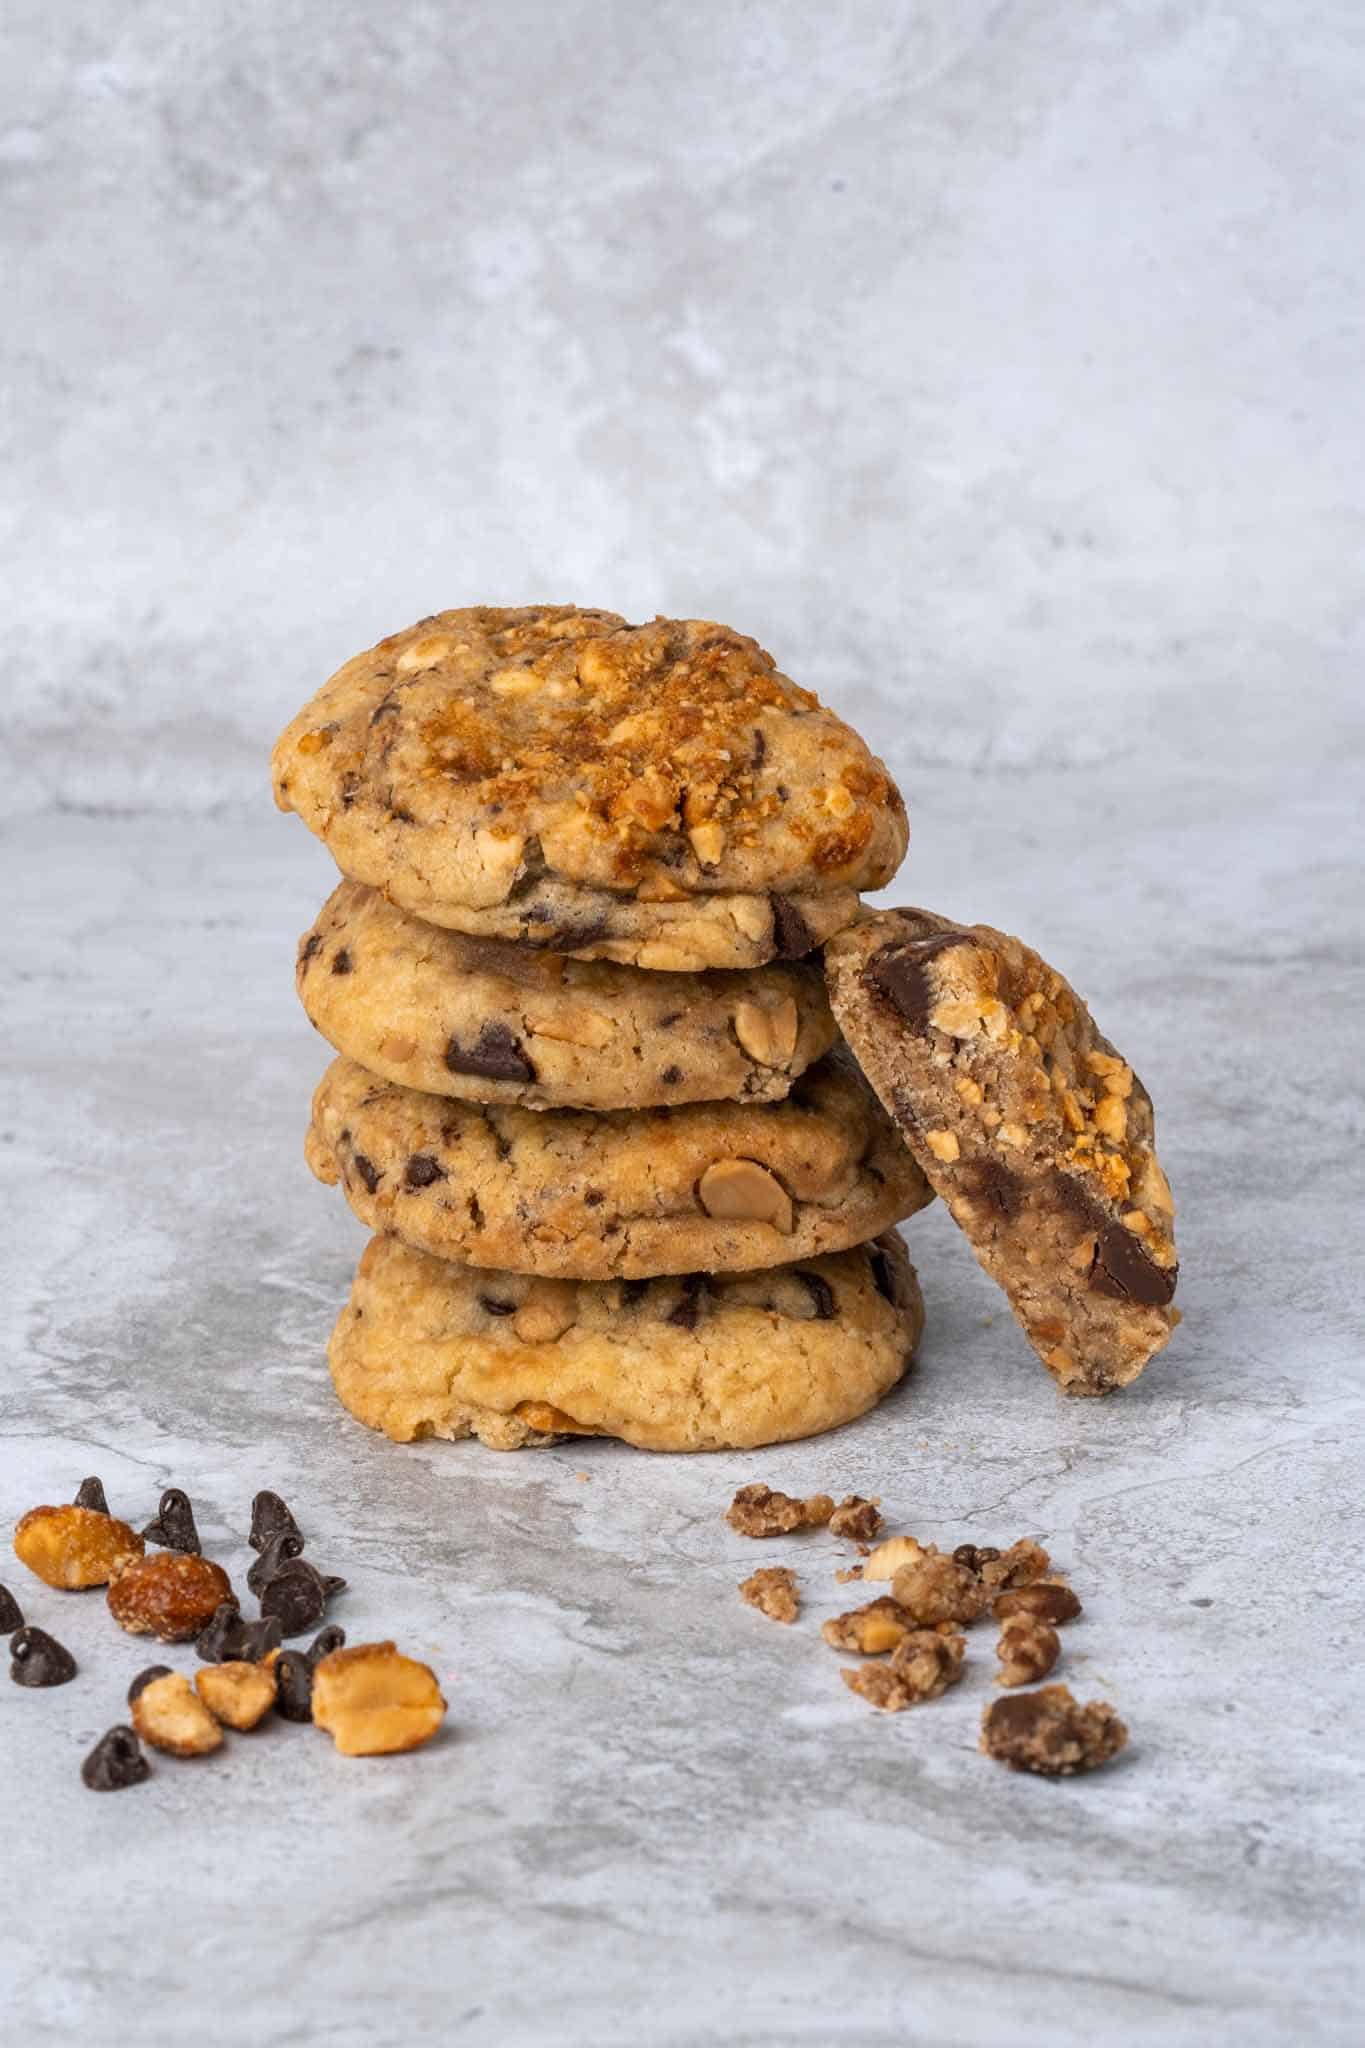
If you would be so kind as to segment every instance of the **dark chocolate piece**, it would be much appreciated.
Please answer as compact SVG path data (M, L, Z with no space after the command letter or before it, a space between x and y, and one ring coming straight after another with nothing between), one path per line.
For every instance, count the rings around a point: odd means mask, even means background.
M128 1788L145 1780L150 1774L150 1768L134 1730L126 1725L118 1725L108 1730L85 1759L81 1767L82 1782L91 1790L106 1791Z
M251 1525L248 1541L251 1548L259 1552L265 1549L277 1534L283 1531L301 1537L301 1531L291 1511L279 1495L269 1490L261 1490L253 1498Z
M305 1651L284 1649L275 1663L276 1712L290 1722L305 1723L312 1721L313 1665L310 1655Z
M702 1272L683 1276L680 1283L680 1297L666 1319L669 1324L690 1331L696 1328L699 1320L708 1283L708 1276Z
M258 1556L247 1571L247 1586L253 1593L260 1594L286 1561L299 1558L305 1545L301 1536L282 1529Z
M92 1476L83 1480L75 1496L74 1504L102 1514L109 1515L110 1511L102 1482L98 1477Z
M421 1153L411 1155L407 1162L404 1174L404 1184L410 1190L422 1189L443 1180L448 1176L433 1155Z
M516 1301L504 1301L493 1296L480 1294L478 1298L479 1305L489 1315L496 1318L507 1317L516 1314L517 1306Z
M869 1264L874 1284L881 1295L894 1305L898 1299L895 1281L895 1270L891 1259L885 1249L875 1243L869 1247Z
M816 942L814 934L805 919L790 900L776 893L770 893L769 901L772 920L775 957L782 959L800 958L812 950Z
M162 1492L157 1515L142 1531L145 1541L187 1555L203 1554L190 1499L182 1489L171 1487Z
M309 1646L306 1654L311 1664L315 1666L324 1657L345 1645L347 1632L337 1624L330 1624L322 1629Z
M364 1153L356 1152L352 1156L352 1162L356 1173L368 1191L373 1194L384 1175Z
M4 1585L0 1583L0 1636L9 1636L24 1626L22 1611L12 1593Z
M835 1312L835 1300L832 1288L822 1276L801 1269L793 1276L802 1282L809 1292L814 1308L814 1319L819 1320L833 1319Z
M346 1587L344 1579L324 1576L300 1556L284 1563L260 1593L261 1616L278 1621L284 1638L289 1639L313 1629L322 1618L329 1600Z
M10 1676L15 1683L28 1688L52 1687L67 1683L76 1676L77 1664L70 1652L42 1629L30 1624L18 1630L10 1640L11 1665Z
M528 1082L536 1080L536 1070L526 1054L522 1043L504 1022L490 1020L483 1025L473 1046L463 1046L453 1034L445 1049L444 1062L450 1072L493 1080Z
M659 1079L661 1085L671 1087L676 1085L683 1079L683 1069L675 1064L671 1064L660 1072Z
M216 1609L213 1617L194 1645L201 1662L214 1664L234 1661L257 1662L263 1660L271 1650L279 1647L283 1639L281 1628L277 1620L246 1621L230 1603L223 1603Z
M925 967L935 954L959 944L967 935L955 930L914 940L893 942L874 954L864 970L863 978L895 1011L908 1027L917 1033L927 1031L935 997Z
M1159 1307L1169 1303L1174 1293L1178 1274L1178 1267L1161 1268L1152 1261L1135 1234L1119 1222L1108 1222L1099 1233L1088 1277L1091 1288L1107 1296L1131 1300L1139 1305Z
M134 1677L127 1690L127 1703L131 1707L144 1689L155 1680L172 1674L172 1668L163 1664L155 1664L145 1668Z
M335 976L342 976L350 974L353 970L353 960L348 948L342 947L334 955L331 967L331 973Z
M314 931L309 933L300 946L298 958L298 968L305 969L322 947L323 941L320 933Z

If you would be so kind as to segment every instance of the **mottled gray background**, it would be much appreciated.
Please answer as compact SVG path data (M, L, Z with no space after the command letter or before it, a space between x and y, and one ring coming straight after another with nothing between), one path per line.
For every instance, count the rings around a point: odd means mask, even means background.
M0 73L8 448L4 805L174 806L255 795L272 732L341 658L436 606L545 598L720 616L762 637L789 669L852 708L895 702L903 773L955 761L1086 762L1131 749L1134 765L1223 745L1229 725L1306 745L1352 690L1360 648L1365 31L1359 0L980 0L840 5L784 0L271 0L271 4L9 0Z
M1363 0L558 5L8 0L0 26L3 356L9 398L0 754L0 1524L102 1472L115 1508L141 1524L168 1483L191 1491L208 1548L240 1581L250 1494L269 1483L294 1502L353 1642L391 1633L439 1672L452 1712L431 1749L367 1766L280 1722L110 1800L86 1792L77 1768L150 1651L112 1630L100 1597L52 1593L0 1557L0 1575L82 1664L56 1694L0 1684L0 2037L155 2048L830 2048L1357 2048L1365 2034L1363 1715L1365 1416L1361 906ZM339 1411L322 1354L364 1233L301 1162L307 1096L326 1055L293 1000L292 952L334 876L324 850L269 805L271 737L337 661L436 605L542 597L716 614L757 633L891 757L915 824L899 896L1022 931L1073 977L1151 1090L1180 1215L1182 1327L1140 1382L1108 1402L1062 1401L939 1204L906 1226L928 1313L916 1370L873 1416L807 1444L695 1460L582 1441L504 1459L471 1444L391 1447ZM880 1718L844 1690L817 1622L851 1601L824 1535L767 1545L802 1574L802 1621L777 1629L735 1598L754 1556L718 1511L752 1477L792 1491L880 1492L890 1525L943 1545L1037 1535L1084 1598L1057 1677L1119 1707L1133 1744L1105 1773L1056 1785L1005 1773L976 1753L994 1640L975 1632L962 1685L913 1713Z

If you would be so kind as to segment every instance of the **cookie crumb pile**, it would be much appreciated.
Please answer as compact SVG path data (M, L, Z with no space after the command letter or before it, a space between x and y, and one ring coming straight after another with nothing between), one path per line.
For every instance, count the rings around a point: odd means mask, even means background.
M355 1417L395 1439L476 1437L501 1450L596 1434L669 1450L756 1446L824 1431L867 1411L904 1373L923 1321L917 1281L893 1228L940 1194L1063 1391L1102 1394L1135 1378L1176 1327L1173 1199L1155 1154L1151 1098L1062 976L1016 938L918 910L866 911L859 893L890 881L908 845L904 804L882 761L752 640L712 621L658 619L638 627L602 610L546 606L445 611L383 641L339 670L285 729L272 754L274 794L328 845L344 877L299 945L295 979L307 1015L337 1053L314 1095L305 1157L373 1232L328 1352L337 1394Z

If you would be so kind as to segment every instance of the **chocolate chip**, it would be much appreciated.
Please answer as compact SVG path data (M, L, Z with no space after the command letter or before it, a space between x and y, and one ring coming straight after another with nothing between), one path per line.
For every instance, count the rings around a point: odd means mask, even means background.
M16 1600L8 1588L0 1583L0 1636L8 1636L23 1627L23 1615Z
M814 1320L828 1320L833 1318L835 1313L835 1301L833 1291L823 1277L801 1269L793 1276L802 1282L809 1291L814 1308Z
M30 1625L20 1628L12 1637L10 1643L11 1660L10 1677L17 1685L34 1688L56 1686L69 1682L77 1673L76 1661L62 1645L40 1628Z
M979 1577L983 1564L999 1559L1001 1553L998 1547L988 1546L977 1546L969 1543L958 1546L952 1553L953 1561Z
M335 976L342 976L350 974L353 970L353 960L348 948L342 947L334 955L331 967L331 973Z
M315 1665L324 1657L345 1645L347 1632L339 1625L331 1624L321 1630L310 1645L306 1653L311 1664Z
M108 1730L85 1759L81 1767L81 1779L88 1789L99 1791L123 1789L144 1781L150 1774L150 1768L134 1730L126 1725L118 1725Z
M773 892L769 898L776 958L791 959L802 957L812 949L816 942L814 933L802 915L788 899Z
M355 1152L352 1157L355 1171L367 1190L373 1195L382 1177L382 1173L367 1156L359 1152Z
M258 1552L265 1550L276 1536L282 1532L301 1537L301 1532L294 1516L282 1498L271 1490L261 1490L253 1497L250 1534L248 1538L249 1547Z
M412 1191L430 1186L446 1178L445 1172L433 1155L420 1153L411 1156L407 1162L404 1175L404 1184Z
M888 1301L895 1304L897 1300L894 1264L888 1254L880 1245L873 1244L869 1249L869 1262L872 1278L877 1291Z
M565 920L554 927L552 941L557 952L569 953L595 944L609 933L609 919L599 916L577 920ZM542 911L538 917L533 909L528 915L530 919L539 922L547 922L546 914Z
M658 1023L661 1029L670 1028L678 1023L685 1013L679 1010L667 1014L659 1018Z
M287 1561L299 1558L304 1548L303 1538L298 1534L282 1529L258 1556L247 1572L247 1586L254 1593L259 1594Z
M643 1298L650 1284L648 1279L631 1279L621 1282L621 1306L633 1306Z
M1022 1179L999 1161L987 1159L968 1166L959 1176L961 1187L970 1198L987 1203L1006 1221L1013 1221L1023 1208L1025 1188Z
M157 1517L142 1530L145 1541L187 1555L203 1554L190 1501L184 1490L172 1487L165 1490L161 1496Z
M489 1020L482 1027L473 1046L462 1046L457 1037L452 1035L445 1048L444 1063L452 1073L502 1081L529 1082L536 1080L536 1070L525 1053L522 1043L505 1023Z
M323 940L320 933L313 931L302 942L298 957L298 965L300 969L305 969L323 946Z
M155 1664L140 1671L131 1682L127 1691L127 1703L131 1707L142 1691L155 1680L172 1674L172 1668L163 1664Z
M767 754L767 744L765 735L761 728L755 728L753 735L753 740L750 764L751 770L757 770L765 761Z
M306 1560L296 1557L284 1563L260 1594L261 1616L277 1620L286 1639L299 1635L316 1626L323 1616L328 1600L346 1587L343 1579L324 1577Z
M675 1064L671 1064L660 1072L659 1080L662 1085L672 1087L683 1079L683 1069Z
M259 1662L281 1645L284 1636L277 1620L246 1621L231 1603L223 1603L218 1607L209 1623L195 1643L196 1653L202 1662L214 1664L233 1661Z
M515 1315L518 1304L514 1301L504 1301L490 1295L480 1294L478 1298L479 1306L491 1316L500 1318Z
M275 1662L276 1710L282 1718L292 1722L303 1723L312 1721L313 1664L307 1651L285 1649Z
M74 1504L98 1513L108 1515L110 1511L101 1479L93 1476L83 1480L75 1496Z
M603 1190L594 1187L585 1190L582 1199L585 1207L597 1207L602 1205L606 1198Z
M695 1329L699 1320L708 1283L707 1274L695 1273L682 1277L680 1298L666 1318L669 1324L689 1331Z
M1162 1269L1152 1261L1134 1234L1121 1224L1110 1222L1100 1231L1088 1277L1091 1289L1108 1296L1130 1300L1142 1306L1165 1306L1175 1293L1177 1267Z
M936 954L959 944L967 934L954 930L909 941L892 943L875 954L864 969L863 979L891 1006L906 1025L918 1034L927 1031L935 997L926 969L928 961Z

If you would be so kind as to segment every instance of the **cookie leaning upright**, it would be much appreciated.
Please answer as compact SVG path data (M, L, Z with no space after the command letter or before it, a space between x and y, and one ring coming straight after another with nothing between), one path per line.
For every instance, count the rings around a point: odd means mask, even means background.
M1129 1383L1167 1342L1179 1315L1170 1305L1177 1278L1172 1195L1155 1153L1152 1100L1064 978L1022 942L985 926L961 927L924 910L900 909L875 914L825 946L830 1005L862 1068L987 1271L1004 1289L1030 1341L1065 1392L1093 1395Z
M566 954L668 970L749 967L807 952L856 916L858 890L881 887L897 869L908 841L903 803L885 770L850 728L785 676L755 641L710 621L660 619L635 627L611 613L558 606L445 611L383 641L341 668L281 734L272 761L275 796L325 841L342 870L428 922L477 936L522 940Z

